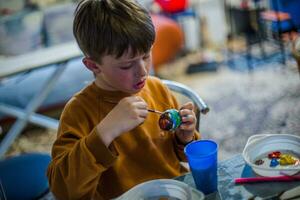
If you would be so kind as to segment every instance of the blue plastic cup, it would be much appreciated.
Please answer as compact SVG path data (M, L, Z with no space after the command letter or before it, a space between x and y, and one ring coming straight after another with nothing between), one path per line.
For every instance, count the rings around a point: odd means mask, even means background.
M205 194L209 194L213 192L217 191L217 155L218 145L214 141L210 140L199 140L191 143L186 146L184 150L185 154L187 157L188 161L194 180L197 189L201 191Z

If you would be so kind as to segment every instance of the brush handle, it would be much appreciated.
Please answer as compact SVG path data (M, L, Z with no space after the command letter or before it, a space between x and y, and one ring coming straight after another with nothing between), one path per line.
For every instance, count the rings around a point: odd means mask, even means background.
M153 109L146 109L150 112L159 114L163 114L164 113Z
M236 184L248 183L265 182L274 182L278 181L281 182L296 181L300 181L300 175L298 176L284 176L268 177L257 177L241 178L236 178L235 181Z

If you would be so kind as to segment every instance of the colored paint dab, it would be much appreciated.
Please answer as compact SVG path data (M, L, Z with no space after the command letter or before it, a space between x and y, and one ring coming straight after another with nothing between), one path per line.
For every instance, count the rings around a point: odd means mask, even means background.
M271 159L276 158L276 159L280 158L281 154L281 152L280 151L277 151L273 152L269 154L268 153L268 158Z
M275 166L279 165L279 163L277 159L275 158L273 158L270 163L270 167L277 167Z
M162 130L170 131L174 130L180 126L182 122L181 119L181 117L178 110L174 109L168 109L160 116L159 121L159 125Z
M295 159L292 155L288 154L282 154L279 161L280 165L292 165L296 164L297 160L298 159Z
M257 160L255 162L256 165L261 165L265 162L261 159Z

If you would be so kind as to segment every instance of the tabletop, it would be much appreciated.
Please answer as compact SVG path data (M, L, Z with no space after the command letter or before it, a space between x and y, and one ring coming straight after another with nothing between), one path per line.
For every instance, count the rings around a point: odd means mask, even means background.
M234 181L235 178L244 177L252 177L256 176L251 167L246 164L241 154L239 154L231 158L218 163L218 192L208 195L206 199L218 199L253 199L256 197L271 199L273 198L267 198L281 193L282 192L293 188L300 185L300 181L284 182L269 182L259 183L239 184L235 184ZM184 175L176 178L176 180L182 181L195 188L195 184L191 172Z

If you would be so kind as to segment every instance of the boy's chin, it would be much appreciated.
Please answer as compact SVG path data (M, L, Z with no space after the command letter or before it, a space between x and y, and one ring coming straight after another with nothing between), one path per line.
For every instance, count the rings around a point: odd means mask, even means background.
M140 92L143 88L139 88L141 89L134 89L126 93L132 94L136 94Z

